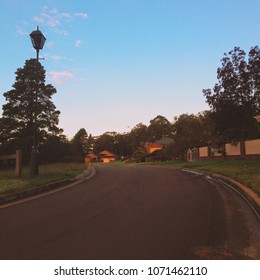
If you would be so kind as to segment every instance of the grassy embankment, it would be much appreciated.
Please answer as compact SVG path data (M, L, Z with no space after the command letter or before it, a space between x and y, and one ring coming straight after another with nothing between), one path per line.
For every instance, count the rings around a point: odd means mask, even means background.
M6 193L10 193L16 191L22 190L39 186L53 182L65 179L69 179L74 177L78 175L84 171L86 167L85 164L71 163L55 163L57 164L40 165L39 171L39 175L35 177L30 177L30 171L29 167L24 167L22 173L22 178L16 178L14 174L14 169L0 170L0 194Z
M260 160L258 159L252 160L241 159L237 160L213 161L196 161L191 163L183 162L172 162L156 163L162 165L167 165L179 168L192 168L211 172L216 173L227 176L241 183L250 188L260 196Z

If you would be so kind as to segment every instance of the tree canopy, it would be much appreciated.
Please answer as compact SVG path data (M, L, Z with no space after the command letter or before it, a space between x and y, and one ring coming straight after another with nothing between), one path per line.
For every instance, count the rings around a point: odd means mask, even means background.
M260 49L256 46L251 49L247 57L246 52L237 47L225 54L221 61L223 65L217 69L217 76L218 80L213 89L204 89L203 92L210 107L212 108L213 114L212 116L215 124L215 135L222 143L230 141L239 140L255 137L260 134L259 133L255 116L260 113Z
M170 136L172 133L172 126L170 122L163 116L159 115L150 121L150 125L148 126L148 130L149 140L151 141L155 141L160 139L165 136Z
M211 116L210 112L206 111L196 115L192 114L183 114L175 118L173 125L174 131L174 138L175 142L174 147L174 154L177 156L183 154L186 149L190 148L203 146L208 144L208 143L212 137L212 125Z
M7 150L20 148L25 149L30 149L33 144L34 121L37 117L38 143L43 143L49 135L58 135L63 131L58 126L60 113L52 101L52 96L56 93L56 89L50 84L45 84L45 71L43 66L34 59L26 60L24 68L18 68L16 72L16 79L12 89L3 94L7 102L3 107L3 114L0 120L0 141Z

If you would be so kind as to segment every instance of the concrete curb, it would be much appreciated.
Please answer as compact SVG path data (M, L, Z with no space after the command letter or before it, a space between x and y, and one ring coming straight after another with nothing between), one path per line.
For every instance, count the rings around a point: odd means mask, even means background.
M211 176L212 177L218 180L222 181L227 184L231 185L233 188L247 199L255 209L257 212L258 216L260 216L260 197L254 192L249 188L233 179L226 176L201 170L197 169L193 169L185 168L183 170L195 171L202 174Z
M85 171L81 174L72 179L66 179L48 184L38 187L25 190L8 194L0 195L0 205L4 205L12 202L25 199L29 197L37 196L43 193L49 193L47 192L62 190L62 189L74 186L84 181L89 179L94 176L96 172L95 168L91 166Z

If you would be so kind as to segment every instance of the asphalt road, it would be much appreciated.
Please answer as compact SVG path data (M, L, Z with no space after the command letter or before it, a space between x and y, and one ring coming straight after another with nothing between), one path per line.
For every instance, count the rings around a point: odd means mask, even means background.
M142 166L126 166L110 167L98 167L96 176L87 181L71 188L53 194L0 210L0 259L90 259L95 260L112 259L260 259L260 222L242 199L235 193L226 187L202 176L166 167Z

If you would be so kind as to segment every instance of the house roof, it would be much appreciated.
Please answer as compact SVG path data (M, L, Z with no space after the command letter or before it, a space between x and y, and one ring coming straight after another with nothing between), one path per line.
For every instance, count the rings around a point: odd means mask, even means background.
M170 145L170 144L174 143L174 139L167 137L165 137L155 142L145 142L144 145L146 147L161 147L166 145Z
M104 157L114 157L115 155L106 150L103 151L98 154Z
M92 153L89 153L85 156L90 158L93 159L98 157L96 155Z
M149 142L145 142L144 145L144 147L148 148L152 147L150 148L161 148L162 146L162 144Z
M174 143L174 139L173 139L169 137L165 137L155 142L157 144L165 145L169 145Z

